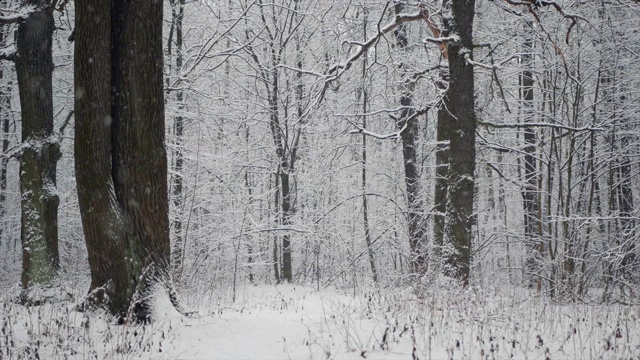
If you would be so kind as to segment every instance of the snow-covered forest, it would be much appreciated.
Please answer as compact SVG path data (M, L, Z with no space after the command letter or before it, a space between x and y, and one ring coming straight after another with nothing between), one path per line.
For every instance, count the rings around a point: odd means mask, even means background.
M131 358L172 359L493 359L514 358L631 359L640 357L640 162L640 5L637 0L135 0L0 0L0 359L108 359Z

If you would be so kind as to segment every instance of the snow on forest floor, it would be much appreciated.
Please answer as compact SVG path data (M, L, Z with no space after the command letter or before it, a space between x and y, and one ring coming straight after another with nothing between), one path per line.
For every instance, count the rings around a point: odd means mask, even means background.
M636 359L640 358L640 306L624 306L554 305L545 300L524 294L511 296L476 289L458 293L441 291L417 298L410 289L389 289L356 294L330 289L317 292L310 288L290 285L268 286L247 286L238 289L236 302L198 299L193 295L185 302L196 312L187 318L172 309L166 294L157 294L154 324L144 326L113 325L104 313L83 313L75 311L73 302L62 302L26 308L0 296L0 359L319 359Z

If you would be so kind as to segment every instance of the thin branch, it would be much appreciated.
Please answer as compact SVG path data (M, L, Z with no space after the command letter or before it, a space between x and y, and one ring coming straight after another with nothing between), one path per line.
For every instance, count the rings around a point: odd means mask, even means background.
M426 113L432 108L437 105L440 101L436 102L428 105L421 109L417 111L409 117L404 121L404 125L398 130L394 132L387 134L380 134L372 132L362 128L356 124L350 121L350 122L357 128L349 131L350 134L361 134L383 140L388 139L398 139L407 128L409 123L415 118L422 115ZM390 115L394 120L398 120L395 117Z
M554 1L544 0L525 0L521 1L513 0L503 0L511 5L518 6L526 6L528 10L536 20L538 23L542 23L538 14L534 11L540 7L551 6L566 19L572 21L568 28L565 39L566 43L569 44L569 40L571 31L576 24L578 19L588 22L586 18L580 15L566 13L561 5L560 5Z
M458 41L459 37L455 35L451 36L443 37L426 37L423 42L427 42L439 44L445 43L451 41Z
M419 6L423 15L423 18L427 24L433 34L434 38L428 38L424 41L429 42L434 42L438 44L442 55L444 59L448 59L448 51L447 46L445 41L435 41L433 40L441 39L442 31L431 19L431 16L426 8L425 4L422 4ZM457 40L452 37L448 40Z
M4 25L15 24L19 22L27 19L31 12L35 11L35 7L33 7L29 9L23 9L26 11L22 11L18 13L4 16L0 16L0 25Z
M383 113L394 113L399 112L406 109L411 109L414 107L406 106L399 106L399 107L388 109L390 108L385 108L379 109L364 113L341 113L335 114L336 116L343 117L357 117L364 116L369 117L375 115L377 115Z
M515 181L510 177L506 176L502 171L493 164L489 162L485 163L494 170L498 175L500 177L503 179L519 188L522 188L522 184L520 184Z
M498 63L486 64L472 60L471 60L469 56L465 56L465 59L467 63L475 67L478 67L483 68L489 70L495 70L499 69L505 64L509 62L514 59L518 59L518 55L512 55L512 56L506 59L499 62Z
M5 53L7 52L0 52L0 60L10 61L15 62L17 59L17 53L15 52Z
M594 127L588 126L577 128L564 125L560 124L540 123L515 123L511 124L505 123L495 123L484 121L478 120L476 124L483 126L500 129L503 128L519 129L524 128L537 128L541 127L546 128L551 128L565 130L573 132L596 131L605 131L605 129L600 127Z
M426 13L422 10L412 14L397 14L394 19L394 21L382 27L379 27L377 33L366 41L356 45L360 48L344 62L337 63L329 67L324 76L324 83L322 88L316 101L316 105L321 103L328 88L330 83L336 80L352 66L355 61L356 61L373 46L385 35L403 23L424 19Z
M363 43L357 45L361 48L351 56L343 63L334 64L327 72L326 76L333 76L328 79L332 81L334 76L336 78L350 68L352 64L356 61L375 44L378 42L381 37L394 29L403 23L423 19L423 12L419 12L414 14L400 14L396 15L394 21L386 25L379 30L377 34Z
M361 134L379 139L383 140L390 139L396 139L400 137L402 133L408 126L409 122L405 122L403 127L397 131L387 134L378 134L362 128L358 127L355 129L349 131L350 134Z
M74 110L71 110L65 119L65 120L62 125L59 129L59 132L60 136L64 136L64 132L71 119L74 114Z
M253 232L260 232L258 233L267 232L284 231L288 231L302 233L310 233L310 230L298 229L291 227L279 227L277 228L273 228L259 229Z

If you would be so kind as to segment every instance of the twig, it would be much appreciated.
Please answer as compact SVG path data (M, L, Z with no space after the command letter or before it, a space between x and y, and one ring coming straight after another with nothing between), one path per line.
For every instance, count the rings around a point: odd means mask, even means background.
M560 129L574 132L595 131L604 131L604 128L587 126L578 128L564 125L560 124L540 123L515 123L511 124L505 123L495 123L484 121L478 120L476 124L483 126L500 129L503 128L519 129L524 128L532 128L539 127Z
M74 110L71 110L65 119L65 120L62 125L59 129L59 132L60 136L63 136L66 128L69 123L71 118L74 114Z

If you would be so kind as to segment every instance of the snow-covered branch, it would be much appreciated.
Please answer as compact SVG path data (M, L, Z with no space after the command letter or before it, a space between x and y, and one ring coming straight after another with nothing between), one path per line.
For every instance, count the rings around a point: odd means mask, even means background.
M0 25L14 24L19 22L29 17L31 13L32 13L36 10L36 6L30 5L26 5L21 7L19 11L13 14L11 14L0 16Z
M468 56L465 57L467 63L473 66L486 69L489 70L496 70L500 69L503 65L519 57L516 55L512 55L512 56L508 58L497 63L487 64L479 62L473 60Z
M451 41L457 41L459 40L459 36L455 35L454 36L440 37L426 37L424 40L425 43L434 43L438 44L445 43Z
M393 30L400 25L406 22L414 21L423 19L423 14L421 11L413 14L400 14L396 15L394 21L380 28L378 32L373 37L362 43L358 43L359 49L344 62L335 64L329 68L326 75L329 81L339 76L351 67L352 64L374 45L386 34Z
M386 134L379 134L365 129L355 124L356 129L350 130L349 133L352 134L362 134L383 140L388 139L398 139L407 128L410 121L411 121L415 118L424 114L439 103L441 100L432 103L415 112L410 116L404 120L404 124L400 129L394 132ZM398 118L390 114L389 116L396 121L398 121Z
M0 50L0 60L15 61L16 57L16 50L14 46L9 46Z
M393 30L403 23L425 19L425 12L422 10L418 12L410 14L397 14L392 22L382 27L378 27L378 32L366 41L361 43L352 43L359 47L359 49L343 62L336 63L329 67L324 76L324 84L321 90L316 103L320 103L324 97L324 95L330 83L336 80L351 67L354 62L356 61L382 38L386 34Z
M526 6L528 10L536 20L539 23L541 23L540 17L538 15L535 10L540 7L544 7L551 6L560 14L566 19L572 21L568 28L565 41L568 45L571 31L576 24L578 19L589 22L586 18L580 15L576 14L570 14L566 12L562 6L555 1L543 0L525 0L521 1L515 0L503 0L511 5L518 6Z
M603 131L606 129L599 127L594 127L588 126L576 128L560 124L542 123L514 123L510 124L504 123L494 123L485 121L477 120L478 125L494 128L509 128L514 129L539 127L560 129L569 131L573 132L596 131Z
M384 140L392 138L392 139L396 139L400 137L402 133L407 127L408 122L406 122L402 128L397 131L387 134L380 134L358 127L355 129L349 131L350 134L362 134Z

